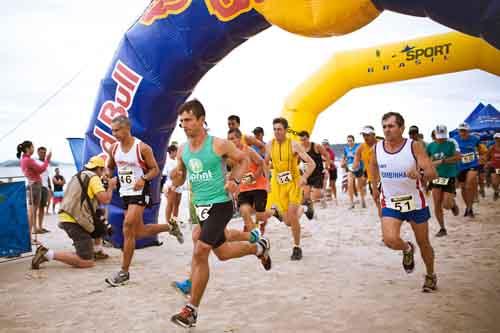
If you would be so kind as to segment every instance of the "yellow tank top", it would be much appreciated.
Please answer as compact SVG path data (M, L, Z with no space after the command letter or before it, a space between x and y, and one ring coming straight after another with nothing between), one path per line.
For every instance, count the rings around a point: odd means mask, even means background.
M361 144L361 150L362 148L361 155L361 159L364 165L364 168L367 173L368 177L369 181L370 180L372 179L369 166L372 157L373 151L373 147L375 146L370 147L369 145L364 142L364 143Z
M290 171L293 178L297 180L300 176L299 167L299 159L297 155L293 153L292 146L292 142L290 138L286 138L286 139L283 143L279 143L273 138L271 150L271 154L273 178L276 179L276 175L283 172Z

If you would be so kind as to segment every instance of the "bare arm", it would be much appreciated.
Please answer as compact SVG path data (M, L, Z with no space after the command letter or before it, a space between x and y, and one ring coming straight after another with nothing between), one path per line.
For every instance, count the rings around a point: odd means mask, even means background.
M330 156L326 149L321 145L316 145L318 148L319 152L323 158L324 162L325 160L325 165L326 169L330 169L332 161L331 162Z
M435 168L429 157L420 143L413 141L412 144L413 150L418 166L423 169L424 174L423 177L423 182L427 182L437 178L437 173Z
M265 144L258 140L253 136L249 135L244 135L245 142L249 145L254 145L260 149L265 149Z
M359 145L357 149L356 150L353 163L352 169L354 170L358 170L359 168L360 163L361 159L361 155L363 147L362 145Z
M176 187L178 187L182 185L186 180L187 172L186 167L182 159L182 153L184 148L183 144L178 150L176 158L177 162L177 166L171 171L169 176L172 181L172 185Z
M250 147L249 152L250 160L257 165L257 169L255 171L254 176L257 177L258 177L264 174L264 161L260 155L252 149Z
M111 202L113 191L116 187L116 178L109 181L107 190L102 191L95 193L95 196L97 200L100 204L108 204ZM95 176L93 177L97 177L99 176Z
M236 147L232 142L227 140L218 138L214 138L214 149L215 153L227 159L228 158L232 160L234 164L231 170L231 177L227 181L225 187L228 192L232 193L236 193L238 190L238 186L244 173L248 170L249 160L245 153L238 149Z
M368 167L370 168L370 175L372 176L373 186L374 184L373 188L376 189L377 185L380 181L380 177L379 168L377 161L376 155L376 151L374 148L374 152L371 156L371 158L370 163Z
M114 171L116 167L116 163L114 159L113 152L118 144L119 143L114 143L111 148L110 151L107 151L108 157L106 160L106 172L109 178L111 178L113 175Z
M160 170L153 153L152 148L148 145L142 142L140 144L140 152L143 158L146 165L148 171L147 172L143 177L148 181L152 180L154 178L159 175L160 171Z
M304 163L306 163L306 169L303 176L306 179L311 175L316 167L316 163L314 161L305 151L302 145L301 145L294 141L292 141L292 148L293 152L297 154Z

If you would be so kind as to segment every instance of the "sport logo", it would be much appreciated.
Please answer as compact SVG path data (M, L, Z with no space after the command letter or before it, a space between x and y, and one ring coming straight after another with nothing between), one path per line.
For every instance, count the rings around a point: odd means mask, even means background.
M163 19L167 17L171 14L179 14L186 10L191 4L192 0L153 0L140 19L140 23L145 25L149 25L153 24L156 20Z
M196 159L190 159L189 164L190 168L193 172L197 174L203 171L203 164L200 160L195 158Z

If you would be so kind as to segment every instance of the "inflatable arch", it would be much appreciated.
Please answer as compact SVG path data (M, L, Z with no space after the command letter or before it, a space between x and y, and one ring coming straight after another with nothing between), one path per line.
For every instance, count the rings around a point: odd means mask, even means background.
M292 134L302 130L312 131L318 115L350 90L359 87L424 77L473 69L480 69L500 76L500 51L496 49L481 39L454 32L427 37L373 47L366 49L347 51L336 54L314 74L297 88L286 100L282 116L289 120Z
M94 109L85 137L83 159L105 152L114 141L110 129L111 120L118 115L127 115L131 120L133 134L151 145L161 168L164 164L166 146L175 127L177 107L187 99L200 79L229 52L252 36L274 24L290 31L308 36L329 36L349 33L367 24L377 17L382 10L387 9L419 16L427 16L465 33L483 38L500 49L499 22L500 0L479 0L473 1L451 0L223 0L153 0L135 24L125 33L114 56L110 67L100 84ZM145 223L156 223L160 203L159 180L154 180L153 185L152 207L147 209L144 217ZM110 205L109 216L115 230L121 230L123 215L119 198L115 197ZM116 246L122 246L122 232L115 232L112 240ZM140 240L135 246L140 247L155 243L155 238Z

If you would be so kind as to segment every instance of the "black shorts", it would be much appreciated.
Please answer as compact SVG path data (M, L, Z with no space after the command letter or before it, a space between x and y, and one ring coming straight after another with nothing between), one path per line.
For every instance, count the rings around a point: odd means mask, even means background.
M314 173L316 174L312 174L307 180L307 185L317 189L319 189L323 188L323 174Z
M429 184L429 188L432 189L436 188L437 189L441 189L442 192L446 192L448 193L455 194L456 192L456 179L453 177L448 179L448 184L446 185L435 184L431 182Z
M223 244L226 240L225 235L225 230L233 215L233 205L232 201L222 203L218 203L210 205L195 205L196 213L200 223L201 231L199 239L213 248L217 248Z
M146 182L145 184L141 195L127 196L123 196L122 198L125 211L129 208L127 207L132 204L141 206L146 207L150 207L151 205L150 184L150 182Z
M254 208L256 212L265 212L266 208L268 192L264 190L250 190L252 191L240 192L238 196L238 207L244 204L248 204Z
M356 178L360 178L364 176L364 171L363 169L359 169L356 171L351 171L349 172L353 173Z
M81 259L88 260L94 260L94 241L90 234L81 226L77 223L67 222L61 222L59 225L67 234L72 240L77 254Z
M330 169L329 171L329 175L330 183L335 183L338 177L337 168L333 169Z
M373 195L373 185L371 181L368 181L368 185L370 194ZM381 182L379 182L377 187L379 194L381 191Z
M470 171L478 171L478 169L477 167L474 167L470 168L460 171L457 177L459 183L460 181L461 183L466 181L467 173Z

